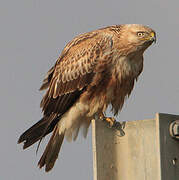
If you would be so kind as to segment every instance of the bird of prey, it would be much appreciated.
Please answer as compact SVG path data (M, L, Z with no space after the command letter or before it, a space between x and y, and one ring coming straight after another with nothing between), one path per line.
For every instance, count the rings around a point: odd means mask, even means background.
M143 69L143 53L156 39L155 31L146 26L135 24L127 24L123 25L116 25L107 27L86 33L78 36L66 45L55 64L47 73L40 90L47 90L40 104L43 112L43 118L31 127L20 136L18 143L24 142L23 148L25 149L38 141L40 141L48 134L52 132L53 133L38 164L40 168L45 166L45 171L47 172L52 169L58 156L62 143L65 137L70 141L76 139L80 128L83 130L84 137L86 137L88 128L92 119L96 117L106 119L108 122L113 123L112 118L105 118L105 112L108 106L111 105L111 110L115 116L120 112L126 98L130 95L136 81Z

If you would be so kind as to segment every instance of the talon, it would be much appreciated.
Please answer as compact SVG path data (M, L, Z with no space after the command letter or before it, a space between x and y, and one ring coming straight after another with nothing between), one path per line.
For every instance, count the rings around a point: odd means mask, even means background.
M121 136L120 137L125 135L125 133L123 129L125 128L125 126L126 122L123 122L121 123L115 120L115 118L111 117L105 117L104 114L100 114L99 117L99 119L105 121L107 124L108 122L108 127L111 128L112 128L119 131L121 133L117 136Z
M124 121L120 124L122 125L122 129L124 129L126 126L126 122Z
M121 124L122 129L124 129L126 124L126 122L124 120Z
M115 122L112 128L114 128L114 129L119 131L121 133L119 135L120 137L125 135L125 134L124 130L123 130L125 126L125 122L120 123L120 122L115 121Z

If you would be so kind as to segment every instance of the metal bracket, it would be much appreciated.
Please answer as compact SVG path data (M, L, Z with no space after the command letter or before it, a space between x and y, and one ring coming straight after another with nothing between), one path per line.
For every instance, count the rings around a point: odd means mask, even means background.
M177 121L173 121L170 125L169 129L170 135L174 138L179 140L179 120L175 120Z

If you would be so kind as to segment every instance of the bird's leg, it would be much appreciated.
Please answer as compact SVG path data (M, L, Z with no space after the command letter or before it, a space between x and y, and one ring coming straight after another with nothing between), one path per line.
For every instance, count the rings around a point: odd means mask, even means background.
M114 117L105 117L103 113L102 112L99 116L99 119L105 121L108 125L109 128L113 128L120 131L120 136L124 136L125 134L124 130L125 126L125 123L127 122L123 122L121 123L117 121L116 120Z

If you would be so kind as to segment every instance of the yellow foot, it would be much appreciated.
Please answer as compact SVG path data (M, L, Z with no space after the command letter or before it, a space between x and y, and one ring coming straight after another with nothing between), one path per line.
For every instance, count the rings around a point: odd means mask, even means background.
M116 130L120 131L120 135L118 136L124 136L125 134L124 130L126 122L123 122L121 123L115 120L115 118L111 117L100 116L100 120L101 119L108 123L108 127L111 128L115 129Z

